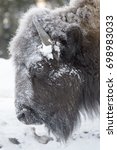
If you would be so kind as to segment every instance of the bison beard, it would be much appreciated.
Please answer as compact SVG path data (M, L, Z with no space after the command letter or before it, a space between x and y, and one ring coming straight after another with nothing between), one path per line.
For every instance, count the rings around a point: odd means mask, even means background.
M94 0L89 1L85 0L80 2L75 6L70 5L67 9L63 9L51 11L46 9L44 10L33 9L28 12L24 17L21 23L16 35L13 39L10 44L10 50L13 56L14 61L16 68L16 98L15 103L17 116L19 120L27 124L45 124L48 129L63 140L67 140L74 128L77 123L80 122L80 115L84 110L89 114L93 114L93 112L98 112L99 102L100 89L99 82L99 7ZM41 53L39 48L43 41L42 35L36 27L34 21L36 15L37 22L41 25L44 30L50 37L52 44L52 58L49 58ZM74 23L73 17L71 18L72 22L69 21L69 16L66 15L73 12L76 17L77 21ZM58 47L60 51L56 51L55 48L58 42L59 46ZM65 21L61 16L61 12L66 16ZM93 11L93 15L88 12ZM93 21L93 25L89 24Z

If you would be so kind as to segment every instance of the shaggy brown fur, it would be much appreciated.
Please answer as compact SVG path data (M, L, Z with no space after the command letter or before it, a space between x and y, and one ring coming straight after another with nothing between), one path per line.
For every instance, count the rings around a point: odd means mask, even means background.
M40 124L44 123L48 129L63 140L67 140L73 130L75 126L80 120L80 113L85 111L89 114L91 114L98 111L99 106L100 88L99 80L100 78L100 38L99 15L99 0L82 0L78 1L74 0L75 1L71 1L70 5L65 7L52 10L45 9L41 10L37 8L33 8L26 13L21 21L15 37L13 39L10 44L10 50L12 54L16 68L16 98L15 103L17 116L19 120L27 124ZM36 16L37 21L51 38L52 44L52 53L53 59L49 59L45 56L40 53L40 46L42 42L40 34L35 25L33 21ZM59 47L60 53L53 48L59 42Z

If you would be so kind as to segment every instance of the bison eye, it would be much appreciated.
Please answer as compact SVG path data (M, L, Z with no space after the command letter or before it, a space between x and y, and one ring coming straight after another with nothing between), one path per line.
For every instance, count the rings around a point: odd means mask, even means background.
M45 58L44 60L36 62L30 66L29 71L30 77L38 77L36 78L41 79L45 77L46 76L47 78L51 69L51 63L49 63Z
M44 66L39 62L34 63L36 64L32 64L29 70L29 71L31 75L31 76L43 74L42 73L44 69Z

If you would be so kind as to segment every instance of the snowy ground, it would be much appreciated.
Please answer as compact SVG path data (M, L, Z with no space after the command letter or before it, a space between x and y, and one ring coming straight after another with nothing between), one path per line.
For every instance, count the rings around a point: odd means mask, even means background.
M58 150L99 150L100 148L100 141L99 124L99 120L100 119L96 118L93 120L86 119L86 120L83 119L82 123L80 128L76 129L71 137L67 143L65 144L58 142L55 139L47 144L41 144L36 140L32 131L32 126L28 126L24 125L18 121L15 115L14 100L14 78L13 69L10 61L8 60L0 59L0 150ZM46 132L43 127L40 126L39 129L40 135L45 134L46 134Z

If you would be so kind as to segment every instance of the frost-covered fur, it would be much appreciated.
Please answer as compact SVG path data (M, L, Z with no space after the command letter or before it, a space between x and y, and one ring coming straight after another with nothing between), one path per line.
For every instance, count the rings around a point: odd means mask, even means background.
M16 111L18 119L23 122L27 124L45 124L48 129L63 140L67 140L69 136L72 132L77 122L80 121L80 113L85 111L90 114L97 112L99 104L99 53L100 49L99 32L99 0L72 0L69 5L64 7L53 10L45 9L33 8L26 12L20 21L19 27L16 33L10 44L10 50L14 61L16 73L16 82L15 99ZM45 50L41 46L42 42L37 30L32 19L36 17L38 21L46 32L51 37L52 43L52 59L40 52Z

